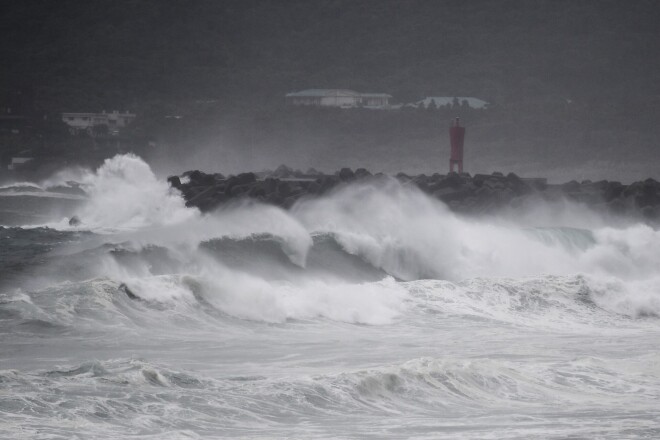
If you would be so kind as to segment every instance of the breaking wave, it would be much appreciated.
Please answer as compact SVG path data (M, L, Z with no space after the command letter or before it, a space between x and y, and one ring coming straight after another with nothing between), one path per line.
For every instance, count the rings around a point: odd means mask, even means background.
M179 193L154 176L147 164L134 155L111 158L96 172L87 174L83 185L90 199L77 211L81 225L60 227L65 231L92 230L92 238L65 254L51 255L40 274L53 289L53 283L80 283L83 290L97 285L85 280L106 280L144 301L193 301L200 298L221 312L239 318L270 322L321 317L342 321L373 324L390 322L401 314L412 291L447 299L445 306L482 310L484 316L520 313L525 308L553 310L565 317L577 313L569 303L614 313L634 317L660 316L660 232L642 224L620 229L601 227L589 230L568 225L535 228L507 222L465 218L452 213L442 203L409 186L391 180L345 186L322 198L301 201L288 211L251 202L239 202L205 215L186 207ZM64 233L47 229L36 232L46 236Z
M81 172L79 184L88 196L66 207L66 217L39 227L0 227L0 338L3 342L0 403L1 438L213 438L218 437L263 438L365 437L408 438L621 438L624 431L644 438L657 438L658 357L656 348L660 324L660 231L641 223L615 228L567 210L556 224L527 212L523 221L500 218L467 218L454 214L440 202L396 180L346 185L316 200L301 200L289 210L242 200L207 214L187 207L179 193L157 178L143 160L128 154L110 159L96 172Z

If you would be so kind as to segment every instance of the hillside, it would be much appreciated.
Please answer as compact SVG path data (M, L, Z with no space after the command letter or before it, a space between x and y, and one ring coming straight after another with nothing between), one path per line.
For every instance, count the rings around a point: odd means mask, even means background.
M290 131L292 112L281 107L284 93L310 87L338 87L393 94L395 101L407 102L431 95L477 96L492 103L491 113L466 121L475 124L467 139L480 142L471 148L486 166L514 164L520 160L540 170L571 155L582 163L595 158L617 162L621 160L620 147L630 151L626 160L643 162L656 157L659 142L660 86L656 73L660 68L660 31L657 25L660 9L655 2L518 0L488 1L377 0L281 1L240 0L159 2L154 0L101 2L28 0L14 3L0 18L5 37L0 45L0 55L5 62L0 69L0 83L5 90L24 86L33 90L37 106L48 112L113 109L130 109L144 116L143 124L164 146L161 153L219 144L250 162L243 150L252 148L260 158L272 151L282 160L301 158L297 151L306 148L309 164L318 166L319 158L344 154L346 165L360 165L386 151L403 148L421 155L417 160L427 162L437 144L437 133L405 115L393 123L390 115L358 117L337 127L337 118L315 114L320 122ZM193 119L175 136L166 135L168 122L161 120L167 114L184 114ZM382 138L393 125L404 135L381 140L387 148L365 149L363 139ZM446 115L439 115L435 124L443 130ZM414 141L416 130L427 130L416 137L428 138L422 143ZM344 153L336 146L345 143L351 151ZM418 167L412 161L401 166ZM386 167L376 160L371 166Z

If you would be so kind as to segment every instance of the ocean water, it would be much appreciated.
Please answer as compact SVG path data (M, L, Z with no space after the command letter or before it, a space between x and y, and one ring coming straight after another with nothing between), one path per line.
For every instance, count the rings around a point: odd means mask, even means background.
M289 211L249 202L235 203L207 216L185 206L183 199L137 157L125 154L107 161L100 169L77 176L88 197L57 195L44 184L11 184L0 189L0 296L0 438L17 439L393 438L398 439L660 439L660 232L649 225L611 221L567 203L534 208L510 217L462 218L414 188L393 181L347 185L320 199L301 201ZM73 214L82 222L75 227L67 223Z

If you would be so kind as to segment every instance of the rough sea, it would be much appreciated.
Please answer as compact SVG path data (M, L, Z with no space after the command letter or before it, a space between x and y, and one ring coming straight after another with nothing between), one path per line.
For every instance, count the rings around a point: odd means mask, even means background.
M86 195L60 190L70 182L11 183L0 188L0 301L0 439L357 439L660 439L660 231L634 221L613 221L566 202L538 206L515 215L465 219L415 188L396 182L346 185L321 198L300 201L290 210L241 201L204 216L192 208L139 158L127 154L109 160L97 170L76 176ZM68 219L76 215L81 223L70 227Z

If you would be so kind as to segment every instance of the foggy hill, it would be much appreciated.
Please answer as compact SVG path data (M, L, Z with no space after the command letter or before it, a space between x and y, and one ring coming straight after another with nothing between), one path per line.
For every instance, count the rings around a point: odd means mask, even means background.
M518 157L541 164L575 153L581 162L595 157L614 158L619 146L628 149L633 160L642 162L658 150L657 115L660 110L659 8L654 1L524 1L338 0L315 2L301 0L273 1L244 0L159 2L154 0L101 2L66 1L52 2L31 0L13 3L0 17L4 36L0 51L3 61L0 78L3 88L28 87L33 89L38 107L52 112L127 108L155 118L174 112L192 117L175 139L163 135L158 123L150 124L165 144L186 143L207 144L221 134L226 144L242 149L248 136L254 157L275 150L296 159L296 149L307 149L311 166L319 154L342 143L340 150L363 137L372 142L374 137L352 121L367 119L376 132L392 126L391 115L317 115L317 119L334 121L314 131L308 124L292 136L284 127L297 124L301 116L282 109L284 93L307 88L344 88L392 94L395 102L409 102L427 96L476 96L493 103L488 115L465 115L476 128L468 135L484 141L474 146L475 161L487 154L489 164L504 153L503 167ZM411 151L428 152L440 131L431 129L451 115L441 115L434 123L396 121L397 131L404 134L396 145L384 138L379 149L363 152L366 158L397 148L412 137L427 137L422 143L411 140ZM214 102L200 110L189 103ZM347 138L337 141L337 129Z

